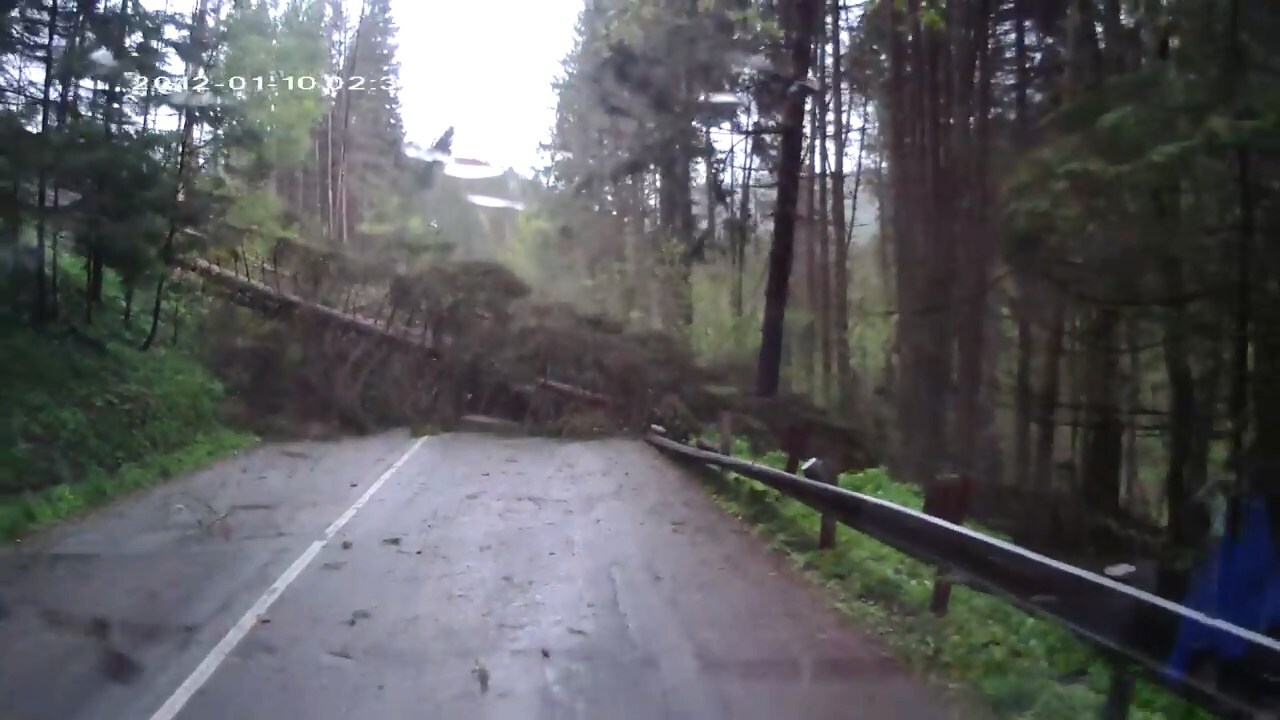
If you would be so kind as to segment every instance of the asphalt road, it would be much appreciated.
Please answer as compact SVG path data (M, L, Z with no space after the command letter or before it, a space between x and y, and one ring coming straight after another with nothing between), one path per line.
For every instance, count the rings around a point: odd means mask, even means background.
M493 719L546 720L873 718L929 719L951 716L930 689L899 670L867 635L850 628L790 567L709 500L695 482L642 443L622 440L576 443L459 434L414 441L402 433L367 439L263 447L7 550L0 557L0 718L7 720L207 720Z

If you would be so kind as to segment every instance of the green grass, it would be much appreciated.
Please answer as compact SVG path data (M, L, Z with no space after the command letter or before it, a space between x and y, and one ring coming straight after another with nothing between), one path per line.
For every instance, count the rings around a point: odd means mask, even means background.
M1078 720L1097 716L1108 682L1107 667L1083 642L1046 620L1028 615L999 599L964 588L954 588L947 617L937 618L928 611L934 576L933 568L851 529L840 526L835 550L816 550L819 516L815 511L753 481L732 474L714 495L729 512L754 524L756 531L830 592L837 606L864 628L877 631L902 663L939 681L999 717L1023 720ZM1212 717L1153 685L1140 682L1130 715L1133 720L1186 720ZM883 470L842 475L842 487L921 510L924 498L917 487L893 481ZM743 441L736 442L734 455L779 468L786 463L781 452L753 459ZM1082 671L1083 676L1071 684L1062 678Z
M11 540L38 528L204 464L254 442L254 437L223 426L219 412L224 389L197 361L179 349L159 344L144 354L136 348L142 328L121 326L121 299L110 283L103 307L88 333L105 340L105 350L95 349L65 334L65 326L38 331L11 314L0 317L0 478L0 540ZM65 314L79 320L70 306Z
M0 540L11 540L25 536L40 528L75 516L140 489L152 486L170 478L203 467L229 454L252 444L253 438L225 428L193 439L184 449L169 454L152 456L120 467L112 471L99 471L88 474L81 480L0 498Z

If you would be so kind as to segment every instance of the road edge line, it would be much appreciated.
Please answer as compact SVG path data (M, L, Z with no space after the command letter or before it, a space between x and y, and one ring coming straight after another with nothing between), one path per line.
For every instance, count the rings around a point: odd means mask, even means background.
M321 538L311 544L276 580L209 652L191 673L168 698L163 705L150 716L150 720L174 720L192 698L205 684L269 609L333 538L376 493L416 452L429 437L425 436L420 438L394 463L345 511L326 528Z

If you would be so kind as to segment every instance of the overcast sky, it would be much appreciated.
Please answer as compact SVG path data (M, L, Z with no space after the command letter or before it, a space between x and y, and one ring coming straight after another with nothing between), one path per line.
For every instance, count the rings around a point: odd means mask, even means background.
M408 140L427 147L451 124L456 128L453 149L455 156L471 157L524 171L538 163L538 145L547 139L554 117L555 96L550 85L560 72L560 62L572 48L575 24L583 0L393 0L393 11L400 30L398 55L401 66L401 102Z
M549 137L556 99L550 83L561 74L561 62L572 48L577 17L584 0L392 0L393 16L399 28L397 56L401 65L401 105L408 141L429 147L450 125L455 126L454 156L480 159L524 172L541 164L537 147ZM198 0L142 0L148 9L190 12ZM359 13L360 0L344 0L353 13Z

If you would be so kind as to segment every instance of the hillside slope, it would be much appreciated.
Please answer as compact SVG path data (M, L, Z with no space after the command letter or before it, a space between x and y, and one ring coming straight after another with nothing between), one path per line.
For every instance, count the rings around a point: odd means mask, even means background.
M145 353L137 349L140 321L120 326L122 302L117 293L108 292L92 334L107 340L92 340L64 325L38 331L12 315L0 315L0 481L0 540L10 540L42 525L200 465L253 442L253 437L226 426L219 415L224 389L196 360L177 348L157 346Z

